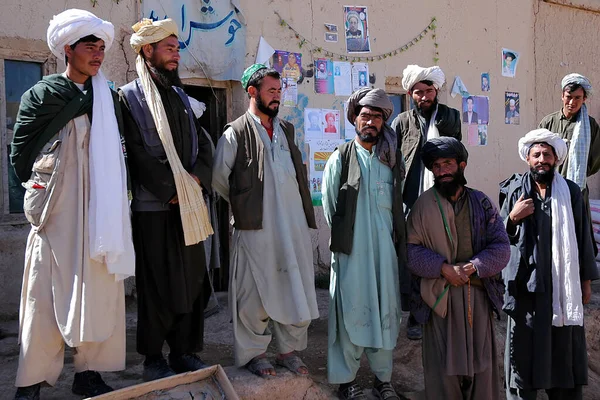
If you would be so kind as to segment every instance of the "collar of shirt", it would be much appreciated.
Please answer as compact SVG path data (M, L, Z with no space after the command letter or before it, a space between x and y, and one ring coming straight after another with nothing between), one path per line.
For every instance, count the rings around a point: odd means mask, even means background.
M563 110L561 109L560 113L561 115L560 119L563 120L567 120L571 122L576 122L579 116L579 113L582 111L580 110L574 115L570 118L566 117L564 114Z

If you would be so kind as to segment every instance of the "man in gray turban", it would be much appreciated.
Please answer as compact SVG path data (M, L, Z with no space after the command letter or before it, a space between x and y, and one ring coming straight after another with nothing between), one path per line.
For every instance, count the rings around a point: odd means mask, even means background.
M449 399L475 400L480 399L500 400L500 381L494 331L494 311L498 317L502 306L503 283L499 274L510 258L509 240L502 221L492 201L480 191L467 187L464 175L468 154L461 142L452 137L439 137L425 142L422 151L422 163L433 172L435 180L434 187L424 192L416 201L408 217L407 226L408 236L407 241L408 267L413 274L419 277L417 286L420 292L415 294L411 303L413 313L418 323L424 324L422 349L424 372L425 396L426 400Z
M407 171L403 197L407 212L411 208L419 195L433 185L433 175L421 164L420 153L423 143L429 139L442 136L449 136L461 140L461 116L459 111L438 102L438 92L445 82L445 76L440 67L436 66L425 68L415 65L409 65L404 69L402 85L414 102L416 108L400 113L391 124L397 135L399 145L405 158ZM407 327L407 338L414 340L422 339L422 330L412 315L408 318ZM404 311L408 310L410 286L402 287L402 302Z
M348 119L356 127L355 139L342 145L328 159L323 176L322 199L325 216L331 230L330 248L332 252L331 272L332 278L329 319L328 378L331 383L340 384L338 396L343 399L364 399L364 393L355 380L363 351L367 356L371 369L375 375L373 389L379 399L399 399L391 384L392 366L392 352L395 347L400 326L401 312L399 286L405 266L405 223L402 201L402 182L404 178L403 157L396 144L395 132L385 122L393 112L393 106L383 89L364 89L356 92L349 98Z
M577 184L582 191L590 225L590 234L595 247L591 222L591 215L589 203L589 191L587 187L587 178L597 173L600 169L600 127L594 118L588 115L588 111L585 102L593 93L592 85L587 77L576 73L572 73L565 76L561 82L563 106L560 110L543 118L538 127L547 129L560 135L568 144L568 152L567 156L561 165L557 166L557 170L562 176L571 180Z

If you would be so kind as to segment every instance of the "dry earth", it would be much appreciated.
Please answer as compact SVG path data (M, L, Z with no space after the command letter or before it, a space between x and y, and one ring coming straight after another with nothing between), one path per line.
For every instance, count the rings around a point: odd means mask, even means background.
M421 341L410 341L406 339L405 323L403 325L397 347L394 353L394 366L393 383L398 393L405 399L419 399L423 386L423 380L421 360ZM321 314L320 318L312 323L309 329L309 342L308 349L300 353L311 371L313 380L327 396L311 394L305 398L316 398L320 397L335 398L332 394L336 388L327 384L326 371L327 345L327 313L328 291L318 289L318 298ZM221 311L207 318L205 328L205 349L201 355L204 360L212 364L219 363L224 366L233 365L232 340L232 329L226 306L227 300L227 293L218 293ZM593 286L594 292L592 303L586 308L586 324L589 358L589 386L585 388L584 399L600 399L600 283ZM18 359L18 346L17 341L18 325L17 321L0 322L0 399L11 399L14 395L14 381ZM127 370L119 372L103 374L105 381L116 389L140 383L143 358L135 352L135 329L136 321L135 304L132 300L128 305L127 322ZM67 349L65 356L65 368L55 388L42 388L42 399L65 400L80 399L70 392L73 373L73 361L71 349ZM264 384L259 379L248 376L245 372L232 367L225 369L230 376L235 375L235 383L251 386ZM358 380L363 387L370 387L373 381L364 356ZM496 325L496 339L500 350L499 359L502 360L505 335L505 321L499 321ZM283 386L294 384L294 378L278 368L278 372L282 375L281 380L272 381L270 385L279 383ZM269 350L269 356L274 357L276 350L272 346ZM270 391L272 399L280 398L275 391ZM540 394L539 398L544 399L545 395ZM502 372L502 364L497 366Z

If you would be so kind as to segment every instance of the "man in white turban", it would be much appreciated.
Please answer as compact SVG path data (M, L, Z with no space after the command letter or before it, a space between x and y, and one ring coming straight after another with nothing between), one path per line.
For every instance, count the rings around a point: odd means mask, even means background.
M557 169L560 174L576 183L582 190L590 224L590 234L593 240L593 232L591 224L591 215L589 203L589 191L587 187L587 178L597 173L600 169L600 127L595 119L588 115L588 110L585 102L593 93L593 89L589 79L582 75L576 73L572 73L565 76L561 81L562 95L562 109L543 118L538 127L547 129L556 133L567 142L568 152L563 162ZM593 241L594 247L596 247L594 239Z
M179 54L178 27L173 20L152 21L145 19L134 25L130 43L137 55L136 68L139 78L118 89L124 120L124 136L132 185L132 218L133 238L136 251L136 285L138 300L137 352L145 356L143 376L145 382L189 371L197 370L206 366L196 353L202 350L204 325L204 282L206 271L206 260L203 242L212 231L202 190L211 195L212 159L211 143L194 116L193 106L184 91L178 74ZM164 358L162 350L165 341L169 347L169 364Z
M74 359L75 375L72 390L76 395L96 396L112 390L96 371L114 371L125 369L125 312L123 279L134 274L134 257L126 187L126 172L119 131L121 115L116 96L110 89L100 68L106 51L113 44L113 25L83 10L70 9L55 16L50 22L46 39L53 54L67 64L65 73L47 76L23 95L17 119L11 151L11 162L26 191L24 202L24 212L32 227L27 243L20 313L20 355L16 381L16 399L39 399L40 383L55 384L62 370L65 344L75 349Z
M511 260L502 272L506 288L503 309L508 315L505 357L506 390L508 399L536 399L538 390L545 390L550 399L582 399L582 386L588 383L588 371L583 305L589 303L591 296L591 281L599 278L584 200L579 186L555 171L569 156L566 143L559 135L542 128L530 132L518 142L519 155L528 164L529 172L514 175L500 184L501 212L512 247Z
M445 75L439 66L424 68L417 65L408 65L403 72L402 85L414 102L416 108L401 113L394 120L391 125L398 137L398 144L401 148L406 164L406 177L403 198L407 211L411 209L419 195L434 185L433 174L425 168L421 160L420 154L422 146L427 140L442 136L449 136L461 140L461 116L459 111L438 102L438 92L445 82ZM422 329L411 313L407 325L407 338L415 340L422 339ZM410 292L410 285L402 285L402 303L404 311L408 311L408 307Z

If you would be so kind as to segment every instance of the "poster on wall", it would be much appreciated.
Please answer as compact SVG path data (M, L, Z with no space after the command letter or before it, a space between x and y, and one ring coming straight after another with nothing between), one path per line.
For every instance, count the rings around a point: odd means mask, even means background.
M333 61L334 73L334 91L336 96L350 96L352 93L352 81L351 64L348 62L339 62Z
M486 96L470 96L462 99L462 122L471 125L480 125L482 124L487 125L489 122L489 98Z
M488 125L481 124L479 125L469 125L467 129L467 144L470 146L487 146L487 141Z
M505 92L505 124L520 125L520 114L519 93L515 92Z
M315 62L315 71L314 88L316 93L321 94L334 94L333 62L330 59L322 58L318 58Z
M277 70L281 75L282 79L293 79L296 83L302 75L301 68L301 53L297 53L289 52L281 50L275 50L272 62L273 68Z
M368 87L369 67L367 63L358 62L352 64L352 90L353 92L359 89L366 88Z
M297 104L298 91L297 90L297 83L295 79L291 78L282 78L281 81L282 85L281 100L281 104L286 107L295 107Z
M344 140L336 139L312 139L307 141L309 148L309 188L312 200L314 206L322 206L322 194L321 194L323 174L327 161L336 148L340 145L344 143Z
M507 77L515 77L516 73L517 66L520 58L520 53L513 50L502 48L502 76Z
M321 139L325 138L332 139L340 139L340 114L339 110L329 109L305 108L304 113L304 117L305 135L306 139Z
M481 90L484 92L489 92L490 90L490 80L489 73L486 72L481 74Z
M367 7L361 6L344 6L345 35L346 39L346 48L348 53L361 53L370 52L370 42L368 32L368 28Z

